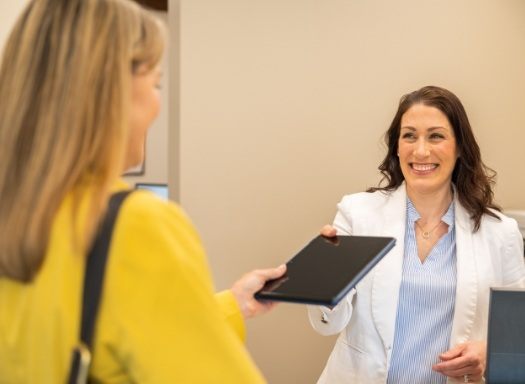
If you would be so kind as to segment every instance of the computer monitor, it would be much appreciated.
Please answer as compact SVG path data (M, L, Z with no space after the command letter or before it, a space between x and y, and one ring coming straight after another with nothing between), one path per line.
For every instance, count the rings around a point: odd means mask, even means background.
M525 289L513 289L491 288L490 294L487 351L487 368L485 376L487 384L525 384Z
M141 189L148 190L154 193L160 197L164 199L168 200L169 196L168 195L168 186L167 184L157 183L136 183L135 185L135 189Z

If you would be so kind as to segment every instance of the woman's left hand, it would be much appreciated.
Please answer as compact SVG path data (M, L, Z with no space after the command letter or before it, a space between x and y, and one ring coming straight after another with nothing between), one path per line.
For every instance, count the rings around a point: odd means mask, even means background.
M445 375L453 378L461 382L480 382L485 371L486 361L486 341L472 341L466 343L460 344L440 355L441 362L433 366L432 369Z

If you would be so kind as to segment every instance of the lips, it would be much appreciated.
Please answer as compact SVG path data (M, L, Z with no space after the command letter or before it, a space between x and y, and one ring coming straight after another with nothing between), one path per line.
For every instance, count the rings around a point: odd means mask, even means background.
M418 163L410 163L411 168L416 171L421 172L426 172L431 171L437 168L439 164L431 163L422 164Z

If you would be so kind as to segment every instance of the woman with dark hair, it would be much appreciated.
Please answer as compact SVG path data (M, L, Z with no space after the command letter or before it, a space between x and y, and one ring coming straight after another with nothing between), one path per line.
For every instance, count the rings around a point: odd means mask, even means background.
M525 287L525 270L522 239L515 221L503 215L493 200L492 186L495 172L484 165L466 113L459 99L447 89L427 86L402 97L396 114L385 136L388 151L380 167L384 184L364 192L343 197L332 227L324 228L323 234L392 236L397 239L396 247L335 308L308 306L309 316L314 328L323 335L341 333L318 383L444 383L448 381L479 382L484 379L489 290L490 286Z

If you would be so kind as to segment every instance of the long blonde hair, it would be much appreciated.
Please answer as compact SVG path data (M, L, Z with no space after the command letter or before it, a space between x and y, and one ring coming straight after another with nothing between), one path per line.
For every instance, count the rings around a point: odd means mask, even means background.
M0 72L0 275L22 281L30 281L36 274L44 259L54 217L66 195L88 185L92 192L85 239L80 244L83 250L87 249L105 210L111 186L122 172L128 139L128 115L132 72L145 65L153 69L163 53L163 31L158 21L144 9L128 0L33 0L20 17L11 33L4 50Z

